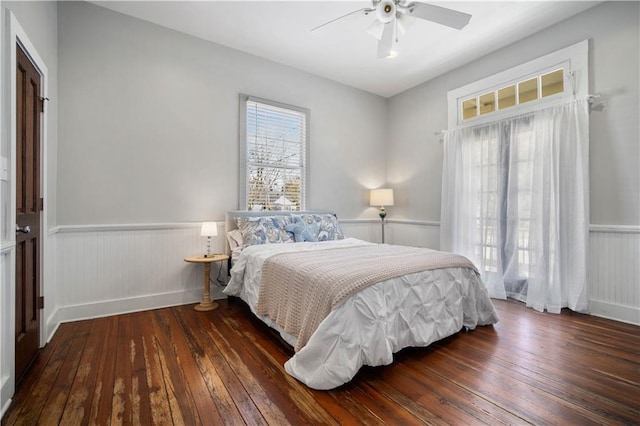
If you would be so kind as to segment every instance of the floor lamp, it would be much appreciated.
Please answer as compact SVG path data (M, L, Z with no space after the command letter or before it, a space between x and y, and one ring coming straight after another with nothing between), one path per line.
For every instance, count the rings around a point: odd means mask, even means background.
M379 189L372 189L370 192L370 206L379 207L379 215L382 221L382 242L384 245L384 221L387 214L385 210L385 206L393 206L394 204L393 189L385 188L381 188Z

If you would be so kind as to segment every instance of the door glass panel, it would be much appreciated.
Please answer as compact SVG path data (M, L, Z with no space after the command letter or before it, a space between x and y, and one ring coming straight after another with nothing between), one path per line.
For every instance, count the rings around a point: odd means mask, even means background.
M560 69L553 72L543 75L542 74L541 81L542 97L549 96L558 93L562 93L564 90L563 78L564 74L563 69Z

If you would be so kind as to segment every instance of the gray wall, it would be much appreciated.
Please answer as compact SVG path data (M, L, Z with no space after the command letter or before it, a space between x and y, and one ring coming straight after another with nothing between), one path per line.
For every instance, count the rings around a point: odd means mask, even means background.
M239 94L243 93L307 108L311 110L310 195L307 208L332 208L342 217L351 218L370 213L367 204L367 187L382 185L385 181L386 107L385 99L263 59L192 37L86 3L60 2L58 7L59 23L59 64L60 112L58 158L58 225L182 222L223 219L225 211L238 208L238 140Z
M640 138L639 123L640 39L639 30L640 4L636 2L606 2L512 45L389 99L389 143L387 147L387 180L396 190L396 203L392 216L418 220L438 221L440 217L441 181L443 149L434 133L447 128L447 91L454 89L583 40L590 39L589 79L591 93L604 93L608 104L604 110L590 114L590 181L591 223L611 225L640 225Z

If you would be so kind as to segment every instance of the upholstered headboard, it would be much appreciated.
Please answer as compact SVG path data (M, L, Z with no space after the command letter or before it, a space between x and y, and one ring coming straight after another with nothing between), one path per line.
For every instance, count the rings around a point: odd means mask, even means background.
M293 211L295 212L287 211L270 211L266 210L260 211L228 211L225 215L225 232L224 245L226 254L230 253L229 245L226 236L227 233L238 228L236 218L241 217L254 217L277 216L286 216L294 214L298 215L301 214L330 214L335 215L335 213L330 211Z

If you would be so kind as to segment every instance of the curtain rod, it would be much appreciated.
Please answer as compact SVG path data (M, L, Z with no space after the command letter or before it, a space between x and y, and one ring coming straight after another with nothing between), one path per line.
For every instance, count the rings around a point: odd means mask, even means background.
M590 105L590 111L601 111L606 108L607 104L606 97L601 93L596 93L594 94L588 94L586 97L587 101ZM434 132L434 136L443 136L446 130L442 130ZM445 140L441 137L437 140L441 143Z

